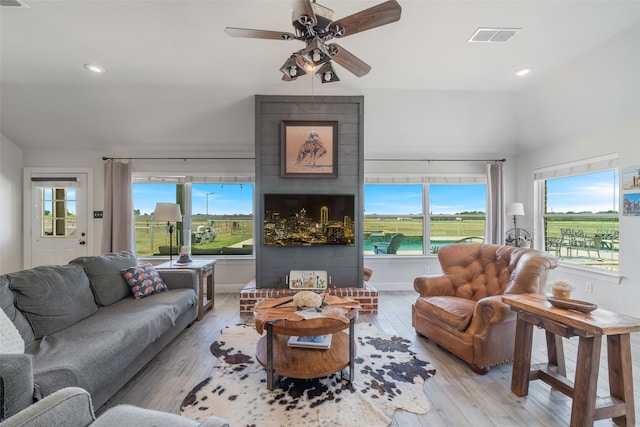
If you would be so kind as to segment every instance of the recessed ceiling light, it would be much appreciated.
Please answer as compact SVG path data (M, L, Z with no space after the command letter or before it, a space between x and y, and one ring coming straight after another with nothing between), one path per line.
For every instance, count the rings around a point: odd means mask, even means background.
M84 67L87 70L98 74L105 73L105 69L102 67L98 65L94 64L85 64Z
M522 77L528 75L530 72L531 74L532 69L531 67L528 67L520 69L514 73L518 77Z

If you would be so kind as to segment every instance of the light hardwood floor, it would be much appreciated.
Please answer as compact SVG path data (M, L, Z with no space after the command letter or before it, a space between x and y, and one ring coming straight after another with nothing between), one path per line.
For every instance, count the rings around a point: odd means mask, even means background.
M413 341L415 351L435 366L437 374L425 382L424 389L431 406L429 414L418 416L397 410L392 423L392 427L461 426L569 426L572 400L540 381L531 381L528 397L518 398L510 392L512 365L508 364L492 368L486 376L476 375L461 361L425 338L418 336L411 325L411 306L416 296L415 292L381 292L379 298L379 313L375 315L360 315L358 322L372 323L386 333L399 335ZM122 403L126 403L146 408L178 413L182 399L194 386L207 377L217 361L209 352L209 347L226 325L252 321L251 317L239 315L239 294L216 294L214 311L209 311L201 322L196 322L179 336L121 390L101 410ZM634 388L636 405L640 404L640 335L632 334L632 351L634 372ZM535 330L532 363L546 362L546 349L543 330ZM571 379L575 373L577 338L564 339L568 375ZM606 340L603 340L601 366L598 384L598 396L609 395L606 362ZM598 420L595 426L613 426L612 420ZM636 418L640 420L639 412L636 407Z

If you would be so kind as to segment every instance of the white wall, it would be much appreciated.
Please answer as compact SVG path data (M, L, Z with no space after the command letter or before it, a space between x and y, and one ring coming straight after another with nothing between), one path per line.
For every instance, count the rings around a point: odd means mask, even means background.
M522 197L526 207L525 228L533 229L533 173L535 169L617 152L621 168L640 165L640 83L637 72L640 66L640 26L634 26L603 45L584 55L521 93L518 106L521 138L537 144L541 149L520 155L517 160L517 194ZM637 256L640 251L640 217L620 216L620 279L565 266L551 273L549 280L566 280L576 288L572 297L593 302L604 308L640 317L640 273ZM586 293L586 282L593 282L593 293Z
M6 273L22 269L23 235L22 221L23 223L22 194L23 180L22 173L23 155L22 150L7 138L0 134L0 199L2 203L0 211L0 222L2 229L0 233L0 274Z

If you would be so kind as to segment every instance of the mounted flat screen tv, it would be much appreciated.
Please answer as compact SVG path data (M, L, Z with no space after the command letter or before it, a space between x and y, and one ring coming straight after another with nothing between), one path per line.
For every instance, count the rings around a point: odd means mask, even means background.
M354 228L355 196L351 195L286 194L264 194L265 215L264 220L264 246L304 246L327 245L354 245Z

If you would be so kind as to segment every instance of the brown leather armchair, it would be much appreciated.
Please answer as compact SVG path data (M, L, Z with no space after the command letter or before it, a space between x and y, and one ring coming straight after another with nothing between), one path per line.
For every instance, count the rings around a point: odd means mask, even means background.
M501 294L539 293L545 285L548 270L555 268L559 262L555 256L537 250L486 244L455 244L441 248L438 257L443 273L435 276L419 276L414 281L414 288L420 295L412 307L412 323L416 331L467 362L473 371L484 375L491 366L512 361L513 357L516 317L501 300Z

